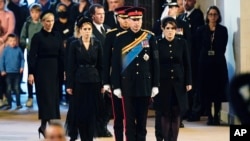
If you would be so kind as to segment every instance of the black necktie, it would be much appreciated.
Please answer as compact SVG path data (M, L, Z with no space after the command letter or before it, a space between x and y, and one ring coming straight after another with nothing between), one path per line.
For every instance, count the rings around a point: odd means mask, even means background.
M106 36L106 33L102 25L101 28L101 32L103 36Z

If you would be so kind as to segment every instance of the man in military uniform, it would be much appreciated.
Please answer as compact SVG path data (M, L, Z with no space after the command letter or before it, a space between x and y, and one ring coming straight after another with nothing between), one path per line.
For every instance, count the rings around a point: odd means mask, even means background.
M127 9L132 7L126 6L122 6L124 7L119 7L114 10L116 14L117 20L120 26L118 27L120 28L115 28L107 32L105 42L103 48L104 51L103 56L103 63L104 61L103 69L104 75L103 73L103 78L104 90L107 92L111 93L111 88L110 85L111 84L110 79L111 63L112 51L114 46L113 41L115 40L117 32L118 33L127 30L129 27L128 20L128 16L125 12L126 8ZM118 141L123 141L123 118L122 103L121 99L120 99L112 94L111 94L112 106L113 107L114 127L115 140Z
M146 141L146 128L148 108L150 97L154 97L158 93L159 79L159 57L155 38L152 32L145 30L141 29L142 23L142 18L144 9L139 7L134 7L126 10L128 17L130 29L129 30L118 33L114 45L115 45L113 53L112 62L112 68L111 79L112 85L114 89L113 94L119 98L122 98L123 107L124 111L125 125L125 130L126 140L131 141Z

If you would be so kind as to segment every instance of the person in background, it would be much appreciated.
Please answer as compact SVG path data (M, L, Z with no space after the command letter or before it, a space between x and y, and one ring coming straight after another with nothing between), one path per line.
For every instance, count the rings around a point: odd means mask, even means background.
M117 20L115 11L114 10L119 7L124 6L125 1L123 0L107 0L107 3L108 9L106 9L105 13L105 17L104 24L108 25L109 27L114 28L119 27L119 24Z
M37 129L40 137L40 133L44 136L45 129L47 124L53 119L60 119L59 96L59 68L63 68L63 56L64 50L62 37L61 39L60 34L52 30L54 23L54 16L53 11L45 11L40 16L43 27L40 31L34 35L31 41L31 44L28 61L28 81L31 85L35 83L37 104L38 106L38 115L41 122L41 126Z
M1 32L0 37L0 59L3 52L5 46L5 42L9 34L14 33L15 25L15 17L13 13L9 10L5 8L6 0L0 0L0 28ZM3 99L4 98L3 95L5 93L5 89L6 85L5 77L0 75L0 107L2 107L8 104L7 100Z
M30 16L24 24L21 31L20 40L20 45L26 47L27 51L27 57L28 59L30 48L30 44L31 40L35 33L39 32L42 28L42 24L40 20L40 17L42 9L40 4L34 3L32 4L31 4L29 8L30 14ZM33 105L33 85L32 85L29 83L27 83L28 93L28 99L26 102L26 107L32 107Z
M16 95L16 110L21 109L22 107L20 99L20 82L21 74L23 73L24 65L24 58L23 53L19 46L17 45L18 39L16 35L14 34L9 34L7 37L6 46L3 52L0 63L0 68L1 74L2 76L6 76L6 86L7 84L6 92L6 96L8 101L8 105L5 108L5 110L8 110L12 108L12 92L13 90Z
M218 7L214 6L210 6L207 11L206 16L206 25L198 27L196 35L197 45L196 45L199 50L198 83L197 82L198 91L201 95L202 99L202 103L205 103L205 108L208 114L208 118L207 125L220 125L220 116L221 104L223 101L227 101L226 96L226 89L229 83L227 65L225 55L228 39L228 35L227 28L220 24L222 18ZM214 103L214 114L212 114L212 103Z
M177 19L181 19L187 22L189 26L191 33L192 38L193 36L191 43L192 44L191 49L191 56L192 76L193 86L192 84L192 89L193 90L189 91L188 97L189 101L189 106L187 121L199 121L203 113L204 115L204 104L201 103L200 97L198 93L197 92L197 83L198 63L198 54L199 56L198 50L195 45L196 45L196 41L195 34L198 27L204 25L204 17L202 11L199 9L195 8L196 0L185 0L183 1L185 12L177 17L179 18Z
M74 127L70 129L76 129L79 131L80 137L82 141L93 141L96 131L96 126L98 110L98 106L97 94L102 95L103 91L101 91L102 83L102 71L103 67L102 58L103 58L102 53L102 47L100 42L95 38L91 36L93 31L93 25L90 19L83 17L77 21L77 28L79 28L81 37L71 43L69 50L68 56L67 71L66 75L67 81L67 92L71 95L73 95L73 113L72 111L73 116L69 119L70 123L75 121ZM77 139L75 138L71 138L72 141Z
M66 42L68 38L72 36L74 31L74 22L70 20L69 16L70 14L68 10L66 5L62 3L58 3L56 7L56 13L57 17L54 24L53 29L55 31L59 33L63 40L64 51L66 47ZM60 68L60 77L59 84L60 104L63 105L67 105L68 98L67 95L64 94L66 90L63 90L63 85L65 84L65 80L64 75L65 68Z
M103 74L103 78L104 90L109 93L111 94L112 106L113 110L114 124L113 129L114 127L115 140L118 141L123 141L123 131L124 127L123 122L124 117L123 115L122 100L117 97L111 93L112 89L111 90L111 85L110 76L112 68L111 69L112 52L115 46L113 41L116 39L116 35L120 32L122 32L128 29L129 28L128 17L127 12L126 14L125 10L132 7L126 6L121 6L123 7L119 7L114 10L117 15L117 20L119 24L119 28L116 28L112 29L108 32L107 33L103 49L104 51L103 59L104 65Z
M155 96L154 102L157 102L159 106L155 109L160 113L161 121L161 133L164 141L168 141L169 140L173 141L177 141L179 130L179 126L181 121L181 117L185 114L188 108L188 101L186 92L192 89L191 71L191 67L189 49L188 45L185 39L180 38L175 36L177 27L177 23L175 19L171 17L167 17L162 20L162 29L164 34L164 38L158 40L159 59L160 69L160 80L159 95ZM157 141L159 140L157 137Z
M97 38L101 43L101 44L103 48L105 40L106 36L106 32L110 29L110 27L104 24L105 14L104 8L102 5L98 4L92 4L89 9L89 13L93 23L93 36ZM98 99L99 97L99 103L98 101L101 110L99 110L100 112L98 117L98 121L100 125L98 125L98 133L97 133L99 137L111 137L112 135L110 131L108 130L107 126L109 122L110 118L112 114L112 107L110 95L107 95L107 93L102 94L104 95L97 95Z
M65 132L63 127L60 123L56 122L51 122L49 126L46 128L45 135L45 141L66 141L66 139Z
M71 21L75 22L78 16L85 15L86 15L91 4L89 1L90 0L79 0L79 3L77 3L74 5L72 7L69 11L70 15Z
M153 33L150 31L142 29L142 20L145 9L140 7L133 7L125 10L128 15L128 19L130 28L128 30L118 33L115 41L114 42L115 46L112 55L112 62L111 83L114 90L113 91L114 95L122 99L123 106L123 110L125 122L125 130L126 140L131 141L146 141L146 136L147 132L146 128L148 108L150 100L150 97L153 97L158 94L159 80L159 59L158 50L156 46L156 41Z
M29 17L29 10L28 5L24 4L26 3L21 2L21 0L10 0L7 6L7 8L13 12L15 17L15 21L16 21L14 33L18 36L20 36L20 35L23 25L28 17ZM25 48L26 47L23 47L21 45L23 52Z

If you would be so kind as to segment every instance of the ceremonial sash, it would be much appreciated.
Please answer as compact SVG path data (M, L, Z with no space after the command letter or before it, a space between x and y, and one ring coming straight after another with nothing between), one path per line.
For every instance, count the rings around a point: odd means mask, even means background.
M129 65L143 49L141 42L147 38L149 39L151 36L151 34L146 33L148 32L143 32L141 36L131 43L123 48L122 49L122 72L124 72L124 71Z

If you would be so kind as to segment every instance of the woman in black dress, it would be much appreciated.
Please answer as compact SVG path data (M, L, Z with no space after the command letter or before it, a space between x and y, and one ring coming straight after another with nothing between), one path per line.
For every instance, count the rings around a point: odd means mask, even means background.
M159 94L156 98L157 102L159 102L159 107L157 107L161 114L161 120L162 134L165 141L177 141L178 133L179 132L180 118L186 111L188 107L187 93L186 92L192 89L191 80L191 71L190 56L188 50L188 46L186 40L179 38L175 36L177 25L175 19L171 17L168 17L162 20L162 29L164 34L164 38L158 40L159 59L160 65L160 81Z
M67 129L72 130L73 128L77 128L80 134L81 141L92 141L94 137L95 133L95 129L96 115L98 109L97 106L97 94L100 94L101 88L102 76L101 78L102 64L102 48L100 42L94 38L91 37L92 33L93 26L91 20L83 17L77 21L77 26L80 30L81 37L71 43L69 50L68 56L67 71L66 75L67 81L67 92L73 96L73 112L71 111L74 116L71 116L72 119L68 119L76 122L74 127L70 127ZM74 138L70 140L75 140Z
M59 70L62 66L63 62L63 42L60 37L59 33L53 32L52 30L54 23L54 17L53 12L49 11L45 11L41 16L42 23L43 27L40 32L36 33L33 37L31 41L31 46L30 53L28 59L28 63L29 73L28 80L31 85L35 82L36 92L37 103L38 105L39 119L41 119L41 125L38 130L40 136L40 132L44 135L45 128L47 123L52 119L60 119L59 100Z
M202 99L202 103L205 103L205 107L208 114L208 120L207 125L220 125L220 118L221 102L226 100L226 88L228 84L228 73L225 55L228 38L228 33L226 27L219 24L221 21L221 15L219 9L215 6L210 6L207 12L206 19L206 25L202 26L197 29L196 39L197 43L196 46L199 51L199 64L198 89ZM214 102L214 114L213 116L211 110L212 102Z

